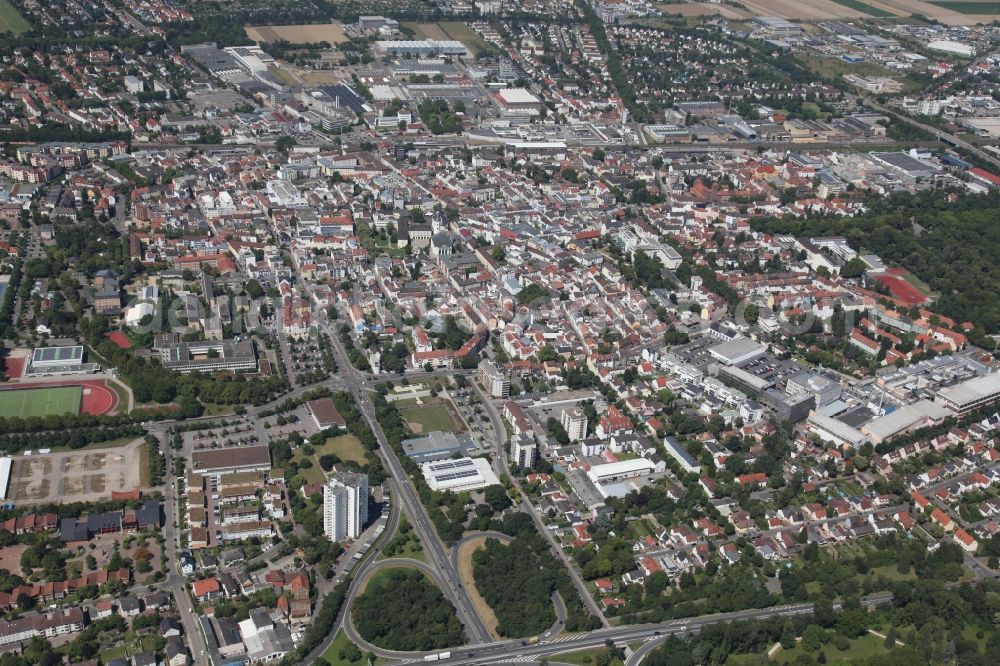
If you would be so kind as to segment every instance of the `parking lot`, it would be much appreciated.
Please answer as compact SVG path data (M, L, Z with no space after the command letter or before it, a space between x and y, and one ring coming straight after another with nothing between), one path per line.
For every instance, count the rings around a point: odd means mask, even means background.
M140 450L142 440L138 439L124 446L80 451L62 451L45 454L20 455L14 457L8 497L19 504L43 503L61 501L95 501L109 498L112 492L130 490L140 485Z

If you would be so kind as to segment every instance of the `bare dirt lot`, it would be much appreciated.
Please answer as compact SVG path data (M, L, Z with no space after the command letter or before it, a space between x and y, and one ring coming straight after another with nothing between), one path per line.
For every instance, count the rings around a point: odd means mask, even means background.
M337 23L327 24L294 25L274 26L256 26L246 27L245 31L248 37L256 42L264 42L269 43L282 39L296 44L326 42L332 45L348 41L342 25Z
M11 477L11 497L18 503L44 503L58 501L92 501L107 498L111 491L129 490L140 485L140 457L138 447L142 445L142 440L137 440L125 446L105 449L92 449L85 451L64 451L15 457Z
M0 549L0 569L5 569L13 574L21 575L20 558L22 554L28 547L26 544L17 544Z

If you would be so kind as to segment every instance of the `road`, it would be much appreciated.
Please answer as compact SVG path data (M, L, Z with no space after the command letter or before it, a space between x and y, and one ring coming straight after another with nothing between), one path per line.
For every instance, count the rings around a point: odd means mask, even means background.
M430 578L437 586L443 590L445 586L436 569L425 562L419 560L407 558L390 558L374 562L366 570L363 576L356 576L349 591L348 599L352 601L360 591L364 581L372 574L381 569L401 567L406 567L420 570ZM407 659L411 657L413 653L388 650L380 648L366 641L355 629L352 618L349 613L345 613L342 619L344 630L348 638L364 651L372 652L382 657L388 658ZM350 605L345 603L345 607Z
M205 658L206 642L201 630L201 622L194 616L190 597L187 590L186 580L178 571L180 543L180 536L177 527L180 523L178 515L175 495L177 479L173 477L172 453L167 432L153 433L159 438L161 452L164 456L167 472L164 487L164 509L165 513L164 540L165 555L168 563L168 572L165 582L169 590L174 597L176 605L180 612L180 616L185 635L195 663L208 663Z
M436 568L447 585L441 590L457 610L468 637L474 643L488 642L490 637L468 594L459 584L459 576L437 535L436 531L412 483L392 449L375 415L366 384L363 377L350 363L342 342L325 315L320 315L319 323L331 336L340 369L339 374L346 388L354 397L359 409L366 419L379 444L378 452L386 468L397 483L394 498L406 513L418 536L431 565Z
M600 629L568 637L564 636L530 645L525 641L500 641L484 645L452 649L450 658L438 660L437 663L459 666L501 663L514 660L523 661L525 657L544 657L555 654L601 647L610 639L615 645L673 635L680 635L697 632L704 626L737 621L758 620L773 617L812 614L814 605L807 603L777 606L763 609L753 609L674 620L662 623L634 625ZM866 597L862 603L869 608L891 600L891 593L881 593ZM413 654L407 663L423 663L423 656L428 653ZM834 608L838 609L842 606L840 601L834 603Z
M510 478L520 497L522 509L531 516L537 530L547 541L552 551L563 563L582 601L594 617L598 618L604 628L609 626L607 619L601 611L574 564L553 536L528 496L522 491L515 478L510 474L506 459L507 430L497 408L485 394L476 382L471 382L479 397L488 415L497 438L497 448L493 462L494 470L498 477L505 476Z
M625 666L638 666L649 653L661 646L668 636L662 636L649 639L641 646L630 654L625 661Z

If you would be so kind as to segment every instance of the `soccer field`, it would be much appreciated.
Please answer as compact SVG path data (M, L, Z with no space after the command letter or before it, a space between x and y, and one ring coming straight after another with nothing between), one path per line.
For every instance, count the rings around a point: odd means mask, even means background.
M82 397L82 386L63 386L50 388L22 389L0 391L0 416L5 418L18 417L24 418L63 414L78 414Z
M0 0L0 32L11 32L17 34L24 32L30 29L31 25L24 19L15 7L6 0Z

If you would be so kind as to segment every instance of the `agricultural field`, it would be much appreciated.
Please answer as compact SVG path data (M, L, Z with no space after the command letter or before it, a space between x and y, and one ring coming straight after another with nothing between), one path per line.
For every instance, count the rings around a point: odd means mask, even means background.
M343 26L338 23L323 24L254 26L245 27L245 32L252 41L269 43L279 40L283 40L297 44L326 42L332 45L346 42L347 38Z
M962 14L986 16L993 18L1000 12L1000 2L989 0L978 1L974 0L958 0L954 1L946 0L929 0L929 4Z
M896 16L895 14L862 1L858 0L835 0L837 3L864 13L870 16L883 18Z
M658 4L657 8L665 14L672 14L679 15L686 18L694 17L720 15L725 18L734 19L744 19L751 18L751 14L737 7L721 4L707 4L690 2L692 3L670 4Z
M25 20L14 6L10 4L9 0L0 0L0 32L10 32L16 34L22 33L31 29L31 25Z
M83 390L81 386L59 386L61 387L22 389L0 391L0 417L9 418L26 418L79 413Z
M944 0L864 0L882 8L904 16L919 14L933 20L939 21L948 25L972 25L979 22L987 23L993 20L997 2L990 0L979 2L972 0L958 0L951 2Z

